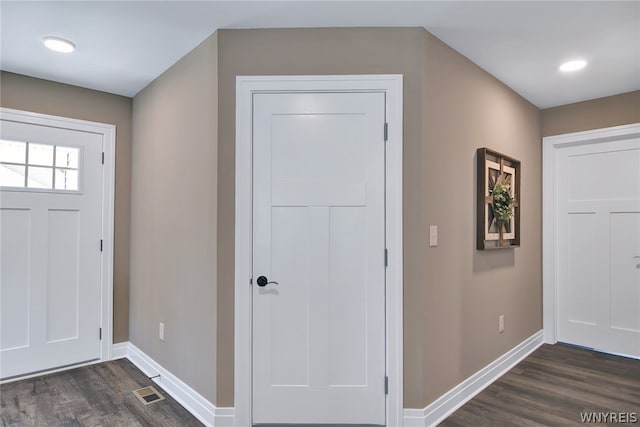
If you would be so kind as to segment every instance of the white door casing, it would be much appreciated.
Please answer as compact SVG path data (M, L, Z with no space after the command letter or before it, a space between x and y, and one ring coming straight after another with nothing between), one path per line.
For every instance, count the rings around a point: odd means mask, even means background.
M258 275L278 282L253 288L253 424L284 423L384 424L385 420L384 219L384 153L385 93L287 93L254 95L253 112L253 257L254 285Z
M545 341L551 343L561 341L634 357L640 357L640 261L640 224L640 124L544 138L544 285L544 319Z
M386 343L382 344L384 349L385 369L389 378L389 394L385 403L384 394L380 393L382 405L381 416L374 417L377 423L383 422L389 425L402 425L402 399L402 309L401 196L402 192L401 161L402 157L401 136L401 76L370 76L237 77L236 199L236 251L235 370L235 425L249 425L253 422L266 422L270 420L255 418L260 406L251 400L252 381L258 381L256 370L262 361L253 361L251 328L254 324L253 315L263 309L268 313L270 304L260 304L257 298L272 297L279 292L286 293L275 284L260 288L250 285L251 278L264 275L276 281L291 281L287 278L269 277L270 271L266 274L251 270L253 261L257 270L260 264L277 274L277 262L257 260L261 244L255 241L255 258L252 262L252 181L258 186L264 182L252 174L252 160L259 163L260 155L251 138L254 102L261 93L296 92L310 93L329 92L347 99L352 92L364 92L358 96L379 96L385 104L383 109L389 126L389 141L386 145L384 164L386 171L386 203L384 214L385 235L380 237L389 251L389 267L380 269L387 282L381 307L388 312L383 327L386 332ZM320 241L326 242L327 217L335 219L334 224L351 229L351 224L359 224L355 214L339 215L317 201L310 203L307 199L306 205L314 205L304 215L300 215L300 210L273 208L290 229L295 229L296 223L302 227L309 220L326 226L311 228L310 237L318 236ZM286 197L303 193L300 189L286 188L297 183L289 182L274 191L274 196L283 198L282 204L287 205ZM318 379L328 372L322 362L318 368L309 370L309 376ZM341 185L337 197L353 194L353 185ZM384 380L382 376L372 388L384 389ZM304 233L291 233L286 237L292 241ZM278 221L275 216L267 221L277 226ZM323 251L327 246L320 243L316 249ZM383 251L379 252L378 259L384 263ZM327 298L327 294L321 292L316 298ZM348 238L341 249L348 249ZM256 313L252 309L252 302L258 307ZM311 286L305 290L317 291L316 287ZM348 266L345 270L348 275L353 273ZM268 335L263 330L258 339ZM308 183L312 186L323 187L318 183ZM348 402L342 402L343 408L348 408ZM332 335L325 330L324 338ZM292 359L296 363L305 358L301 358ZM324 420L331 423L331 417ZM352 413L357 413L354 405ZM296 132L289 128L288 133ZM332 97L323 95L327 100ZM300 241L309 239L305 236Z
M91 361L109 360L112 341L112 274L113 206L114 126L2 108L0 112L2 138L47 146L79 148L79 190L75 191L24 189L3 186L0 196L2 278L0 285L2 289L2 347L0 375L3 379L22 378L33 373ZM104 167L101 159L104 151Z

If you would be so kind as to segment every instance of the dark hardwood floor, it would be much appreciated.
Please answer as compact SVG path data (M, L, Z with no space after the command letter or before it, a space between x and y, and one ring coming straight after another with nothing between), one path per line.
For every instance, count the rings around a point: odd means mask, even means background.
M625 417L628 425L640 425L640 361L600 353L561 344L544 345L440 424L445 427L556 426L584 425L580 413L593 414L616 413L619 422ZM110 427L127 426L200 426L201 423L127 360L123 359L6 384L0 386L1 426L103 426ZM152 384L167 399L147 406L139 401L132 391ZM608 426L626 423L609 422Z
M581 416L600 416L598 425L640 425L640 361L601 353L562 344L544 345L450 416L440 425L445 427L554 426L589 425Z
M0 418L2 427L27 426L47 427L64 426L103 426L107 427L158 426L201 426L202 424L155 383L150 380L127 359L113 361L83 367L67 371L0 385ZM164 400L145 406L131 391L151 385L164 396Z

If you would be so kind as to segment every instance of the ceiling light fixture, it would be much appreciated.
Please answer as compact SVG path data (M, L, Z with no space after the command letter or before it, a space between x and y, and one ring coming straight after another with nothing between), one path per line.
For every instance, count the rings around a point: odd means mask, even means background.
M585 60L573 60L564 63L560 65L559 70L565 72L570 72L577 71L583 68L588 64Z
M67 40L55 37L45 37L44 42L45 46L50 49L57 52L68 53L75 51L75 44Z

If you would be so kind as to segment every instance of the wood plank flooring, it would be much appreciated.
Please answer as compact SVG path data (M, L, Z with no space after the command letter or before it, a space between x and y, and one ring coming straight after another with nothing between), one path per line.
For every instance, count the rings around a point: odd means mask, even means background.
M96 426L114 427L151 426L155 427L198 426L203 425L164 391L161 387L150 380L126 358L83 367L67 371L0 385L0 418L2 427L33 426L41 427L70 426ZM131 391L151 385L166 398L161 401L145 406Z
M605 354L560 344L554 346L544 345L440 424L445 427L556 426L585 425L581 421L581 413L611 412L633 414L639 419L630 425L640 425L640 361ZM126 359L122 359L49 375L0 385L0 419L2 427L31 426L106 426L110 427L151 426L201 426L202 424ZM167 399L145 407L134 395L132 390L152 385Z
M581 413L618 413L617 417L626 417L627 424L640 425L640 361L601 353L562 344L544 345L440 424L445 427L554 426L586 425L581 418ZM600 418L601 424L618 425L625 423L613 423L611 418Z

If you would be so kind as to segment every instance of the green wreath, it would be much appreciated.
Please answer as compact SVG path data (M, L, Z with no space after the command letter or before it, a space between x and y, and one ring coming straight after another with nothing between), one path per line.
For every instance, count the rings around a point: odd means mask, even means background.
M504 222L508 221L513 215L514 200L511 191L510 183L504 182L502 183L497 183L494 187L492 192L493 200L493 209L495 218L499 221Z

